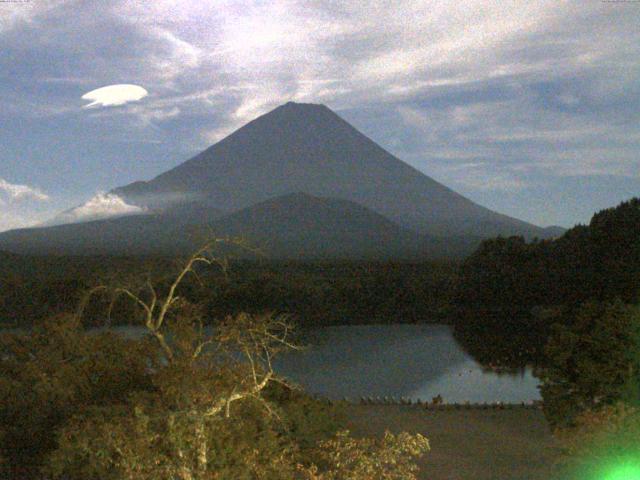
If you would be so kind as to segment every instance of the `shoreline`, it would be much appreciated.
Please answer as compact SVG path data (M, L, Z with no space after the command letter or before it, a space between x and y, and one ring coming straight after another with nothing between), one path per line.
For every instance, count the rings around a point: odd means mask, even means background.
M515 409L536 410L543 410L543 400L534 400L526 402L504 402L500 401L492 402L441 402L436 403L427 401L423 401L419 399L415 401L409 398L388 396L382 397L361 397L357 399L352 399L347 397L337 400L333 400L327 397L317 396L311 395L316 401L330 405L341 406L397 406L412 407L426 411L453 410L511 410Z

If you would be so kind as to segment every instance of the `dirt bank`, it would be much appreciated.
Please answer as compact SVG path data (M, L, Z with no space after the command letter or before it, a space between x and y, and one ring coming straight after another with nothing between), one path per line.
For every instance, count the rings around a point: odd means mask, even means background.
M394 433L405 431L424 434L430 440L431 450L421 462L421 479L430 480L519 480L548 479L550 466L557 452L557 447L540 410L532 409L484 410L479 409L434 411L414 406L390 405L348 405L343 408L349 419L350 428L355 435L382 435L386 428Z

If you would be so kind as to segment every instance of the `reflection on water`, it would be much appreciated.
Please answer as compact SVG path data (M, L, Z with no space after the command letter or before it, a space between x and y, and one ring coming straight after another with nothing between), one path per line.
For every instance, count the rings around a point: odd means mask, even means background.
M538 382L532 375L530 369L514 374L500 374L485 370L461 349L453 337L450 327L442 325L365 325L355 326L325 327L313 330L310 335L312 343L305 352L294 352L280 358L276 365L278 371L304 387L307 391L334 399L348 397L355 399L362 396L389 397L429 400L438 394L442 395L445 402L517 402L538 400L540 396L537 388Z
M443 325L415 325L397 324L324 327L304 331L310 345L303 352L292 352L278 358L274 365L277 371L305 388L308 392L334 399L348 397L354 400L362 396L389 397L429 400L440 394L445 402L528 402L539 399L538 382L529 369L513 374L498 373L486 370L465 353L453 337L451 327ZM146 333L144 327L114 327L113 329L130 337L138 337Z

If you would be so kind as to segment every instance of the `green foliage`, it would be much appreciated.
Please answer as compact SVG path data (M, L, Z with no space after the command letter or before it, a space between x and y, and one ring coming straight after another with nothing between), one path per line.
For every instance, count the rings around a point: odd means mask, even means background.
M380 442L366 439L355 441L342 434L332 439L338 428L338 415L294 389L272 369L272 360L281 351L298 347L291 343L291 327L286 318L267 314L255 315L243 313L218 320L208 334L204 331L205 309L189 300L199 290L184 280L191 276L201 279L196 267L221 263L209 251L217 239L194 253L170 282L155 286L151 281L116 287L100 286L92 290L78 310L79 316L88 311L98 294L108 299L109 309L121 298L129 299L138 311L131 314L143 322L149 335L129 341L108 332L95 334L82 329L77 316L58 317L26 333L7 334L3 339L0 368L0 449L14 468L42 465L39 473L62 480L232 479L351 478L412 479L417 467L412 462L429 448L423 436L388 435Z
M420 322L446 319L456 279L456 264L428 262L419 263L347 261L321 262L274 262L238 261L232 264L226 276L213 269L199 269L202 282L195 277L186 278L181 287L181 295L192 303L202 305L206 323L211 323L218 318L243 312L256 313L267 311L294 314L299 325L320 325L362 323ZM85 292L96 284L121 285L124 277L130 277L129 284L139 282L143 287L147 279L139 273L145 272L159 291L165 291L171 283L175 269L172 260L160 258L140 258L136 259L91 257L80 259L68 257L18 257L3 264L0 253L0 321L10 325L29 326L32 320L74 310ZM84 317L86 325L105 325L107 312L111 299L107 294L93 299ZM137 323L133 305L122 296L112 307L111 323Z
M328 438L345 425L346 417L340 406L331 405L315 400L300 389L290 388L278 383L272 383L264 392L264 397L267 402L278 409L281 425L297 446L304 452L311 451L315 448L318 441Z
M640 199L636 198L595 214L588 226L576 226L556 240L525 242L522 237L497 238L484 241L478 250L461 265L452 303L462 309L463 315L456 315L455 336L474 357L486 364L505 364L511 367L520 367L527 363L536 365L544 361L543 348L549 337L551 324L570 322L577 305L589 301L610 302L619 298L628 303L637 303L640 299L640 205Z
M266 396L280 398L274 405L279 416L268 413L260 402L250 401L232 408L230 417L204 417L198 414L196 405L181 404L179 409L166 388L163 392L132 398L129 405L93 409L75 418L60 431L58 447L49 457L47 471L53 478L78 479L173 479L177 478L292 479L297 462L307 462L318 441L328 438L336 431L337 423L331 410L299 392L271 392Z
M534 305L540 302L542 293L537 287L542 279L538 276L543 273L541 268L529 269L541 260L539 253L540 243L527 244L523 237L497 237L483 242L477 251L464 262L461 271L461 282L458 287L456 301L460 304L477 308L482 306L489 307L517 308L521 305Z
M134 275L138 276L141 271L148 272L149 276L154 279L167 274L174 260L162 258L83 257L33 256L10 255L0 251L0 325L27 328L41 319L74 311L87 290L96 285L117 281L122 282L123 276ZM103 325L109 300L95 298L91 306L95 316L85 315L85 324ZM121 304L122 312L115 312L115 318L131 318L131 304Z
M234 412L228 419L203 417L197 412L166 407L163 396L152 396L146 399L137 399L124 409L94 410L65 427L60 433L59 448L50 456L48 472L55 478L76 479L163 479L172 480L176 478L236 478L240 479L263 478L283 479L291 477L291 472L283 471L281 462L274 461L294 446L276 423L265 416L258 405L246 405ZM265 476L257 477L256 472L265 472Z
M462 348L481 364L508 370L517 370L532 365L539 365L543 360L544 347L548 339L551 323L548 318L541 316L533 316L527 312L502 312L480 310L474 311L463 311L459 313L454 326L453 336Z
M627 306L619 301L611 304L594 302L585 303L574 313L570 313L565 324L556 324L545 350L547 359L544 366L538 369L535 374L540 378L545 414L552 427L571 426L581 412L597 409L620 400L636 401L640 396L639 381L640 377L640 315L638 307Z
M640 410L623 402L617 402L594 411L588 410L578 415L573 427L560 429L556 433L562 447L562 455L558 461L556 477L560 480L597 480L606 479L617 480L636 478L640 471ZM633 469L635 473L630 476L629 471ZM626 471L627 475L622 474Z
M44 472L52 477L68 480L129 479L249 479L282 480L295 478L412 479L417 468L413 460L429 450L425 437L402 434L396 437L389 434L380 442L370 439L354 440L342 433L334 436L340 423L336 411L279 382L273 382L266 388L229 403L229 409L210 414L220 398L232 398L235 392L254 391L244 383L251 372L239 370L236 360L217 357L192 357L201 339L192 322L190 327L179 321L171 329L171 338L181 337L175 344L182 343L181 354L174 355L172 361L155 367L152 377L153 388L131 394L125 403L97 406L82 410L58 429L57 446L48 454ZM261 322L245 316L222 328L216 338L216 352L226 348L225 342L241 347L247 338L259 336ZM189 338L196 348L185 348ZM224 367L227 361L233 368Z
M217 283L213 295L205 300L212 317L235 313L239 310L251 312L268 311L293 313L302 325L405 322L430 321L435 317L442 316L449 304L447 292L451 292L455 277L454 265L395 263L342 262L338 263L297 263L290 262L259 265L246 263L237 265L229 272L229 277L223 282Z
M10 466L20 469L44 463L44 471L58 479L180 478L182 471L198 472L201 452L208 457L206 472L217 476L206 478L291 478L296 462L303 461L302 454L338 430L338 420L331 408L278 383L272 384L265 391L263 399L249 394L243 401L231 404L229 417L203 414L226 393L242 390L246 370L232 354L223 363L219 357L193 356L202 339L202 333L187 306L180 317L171 319L167 327L176 353L173 363L157 361L162 351L147 338L128 340L109 332L93 333L83 331L75 316L58 317L38 325L30 332L4 334L2 338L2 362L0 366L0 449ZM237 345L259 332L260 323L245 317L219 327L219 346L223 339ZM206 450L198 450L204 439ZM286 451L287 465L285 469L283 455Z

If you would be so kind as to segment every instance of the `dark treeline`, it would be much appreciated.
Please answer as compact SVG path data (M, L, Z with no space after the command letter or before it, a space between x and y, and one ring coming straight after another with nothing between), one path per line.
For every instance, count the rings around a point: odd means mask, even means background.
M619 298L627 302L637 302L640 292L640 199L636 198L612 208L596 213L588 226L579 225L569 230L559 239L526 243L521 237L499 238L486 241L464 264L462 275L464 282L457 300L460 304L509 308L514 305L525 307L546 305L575 304L590 300L604 301Z
M60 313L67 313L75 311L86 292L97 285L115 282L142 270L155 277L162 275L170 269L175 261L166 259L91 257L33 256L24 256L0 252L0 324L4 326L30 326L34 323Z
M310 262L243 261L231 262L225 276L221 271L209 270L187 280L182 287L182 295L204 307L207 317L214 319L243 312L256 313L267 311L292 314L298 324L309 325L354 324L358 323L441 322L449 320L457 268L455 263L355 262L342 261ZM85 293L97 285L121 283L129 277L128 285L137 290L143 290L147 277L162 287L168 288L175 263L174 259L158 258L61 257L22 257L6 255L0 271L2 282L0 286L0 317L4 325L25 326L40 318L63 312L74 311ZM121 299L113 305L111 319L112 323L130 323L135 316L132 304ZM112 299L99 297L92 302L88 323L99 325L105 322L104 311Z
M214 289L215 295L208 304L213 317L233 312L238 309L256 313L264 310L293 313L299 323L313 325L364 323L435 322L446 319L455 280L455 265L431 263L353 262L307 263L292 262L257 265L249 263L238 264L231 272L228 279L222 279Z
M466 314L459 317L456 327L456 336L474 356L486 362L503 360L512 365L543 361L543 349L554 323L567 325L571 323L579 306L586 302L611 302L619 300L627 304L637 304L640 296L640 199L636 198L594 215L589 225L579 225L569 230L559 239L526 243L522 237L496 238L483 242L479 249L461 265L454 301Z

